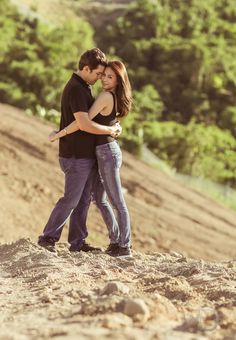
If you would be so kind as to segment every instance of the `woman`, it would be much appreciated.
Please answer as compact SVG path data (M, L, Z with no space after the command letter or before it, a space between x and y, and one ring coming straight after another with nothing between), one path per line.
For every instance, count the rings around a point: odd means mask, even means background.
M110 243L106 251L109 255L121 257L131 256L130 233L130 219L128 211L122 191L119 171L122 161L122 154L119 146L116 140L112 137L108 135L96 135L96 154L101 182L99 178L94 182L93 193L96 202L99 202L107 194L110 201L113 207L116 211L117 220L119 228L119 243ZM119 118L126 116L130 110L132 101L131 87L125 66L121 61L110 61L106 67L103 75L101 79L103 90L99 95L90 109L89 114L90 119L100 124L109 126L115 124ZM67 134L73 133L79 129L77 122L74 121L64 129L56 133L54 131L50 136L50 140L53 141L63 137Z

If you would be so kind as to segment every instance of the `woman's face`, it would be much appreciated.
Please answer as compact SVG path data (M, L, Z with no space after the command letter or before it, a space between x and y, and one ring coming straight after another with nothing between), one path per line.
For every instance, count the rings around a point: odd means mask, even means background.
M117 83L117 77L115 73L110 67L106 67L101 78L101 81L103 89L107 91L111 91L115 90Z

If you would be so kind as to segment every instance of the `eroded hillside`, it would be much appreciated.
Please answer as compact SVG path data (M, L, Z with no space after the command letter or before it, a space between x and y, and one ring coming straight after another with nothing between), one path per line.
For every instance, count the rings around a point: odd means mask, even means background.
M236 257L236 214L207 197L184 186L172 178L138 160L124 151L124 160L121 173L123 185L127 190L126 197L131 216L133 245L134 249L145 252L154 251L164 252L176 251L190 257L215 260L232 259ZM0 110L2 121L0 128L0 170L1 174L0 183L1 191L0 204L1 208L0 213L2 224L0 231L0 242L6 242L15 241L22 237L29 237L35 242L42 230L55 203L63 192L63 175L59 168L57 160L57 144L48 142L47 137L53 126L34 117L28 116L20 110L7 105L0 105ZM101 217L95 206L91 205L88 222L90 234L89 241L101 245L106 246L108 242L107 232ZM67 232L66 227L63 233L62 242L66 241Z

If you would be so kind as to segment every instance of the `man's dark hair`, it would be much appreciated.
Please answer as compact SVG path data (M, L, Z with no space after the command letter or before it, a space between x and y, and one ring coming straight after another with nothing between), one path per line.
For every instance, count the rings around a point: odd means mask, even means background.
M83 70L84 67L87 66L89 67L91 71L95 69L100 65L106 66L107 64L107 60L105 54L98 48L94 48L89 50L82 54L78 63L78 66L79 70Z

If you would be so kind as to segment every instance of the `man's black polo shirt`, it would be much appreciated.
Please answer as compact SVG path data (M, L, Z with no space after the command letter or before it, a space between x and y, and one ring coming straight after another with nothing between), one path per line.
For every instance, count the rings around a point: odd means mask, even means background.
M73 121L75 120L74 113L80 111L87 112L93 103L94 99L91 93L90 87L81 77L74 73L73 74L63 90L61 101L61 114L60 129L63 129ZM80 130L68 135L67 135L59 140L59 156L67 158L95 158L95 136L86 132Z

